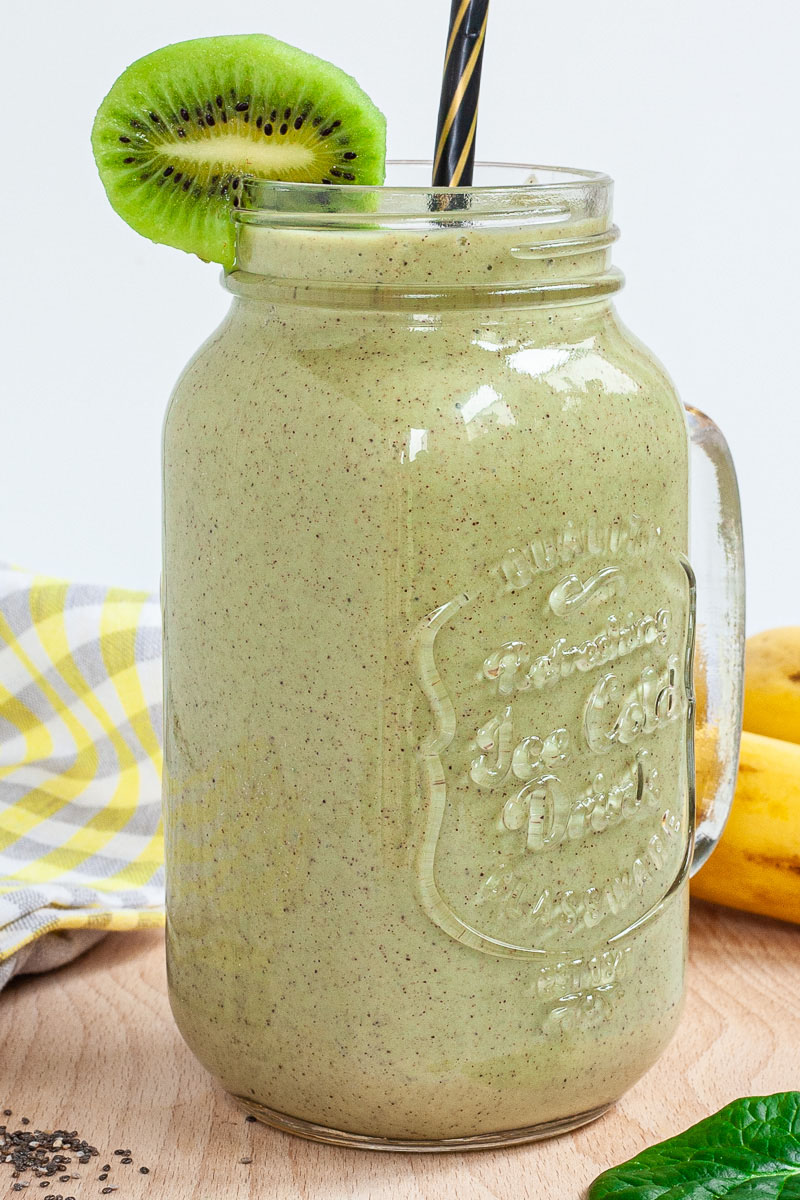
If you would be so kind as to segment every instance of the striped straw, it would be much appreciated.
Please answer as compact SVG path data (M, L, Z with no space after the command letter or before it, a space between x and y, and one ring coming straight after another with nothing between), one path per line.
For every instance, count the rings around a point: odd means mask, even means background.
M449 35L445 56L433 172L433 187L469 186L472 182L479 91L483 51L488 15L489 0L452 0Z

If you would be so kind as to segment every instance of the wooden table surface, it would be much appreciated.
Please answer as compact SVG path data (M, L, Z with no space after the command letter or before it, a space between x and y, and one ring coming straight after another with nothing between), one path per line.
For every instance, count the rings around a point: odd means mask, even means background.
M0 1108L13 1108L14 1118L0 1118L16 1129L16 1118L27 1116L37 1127L74 1129L108 1156L78 1168L82 1179L40 1191L36 1182L22 1193L11 1192L10 1167L0 1163L0 1196L74 1195L78 1200L101 1195L99 1165L116 1162L109 1182L121 1185L113 1200L502 1200L577 1200L598 1172L677 1132L740 1095L800 1088L800 928L694 903L688 1002L678 1034L658 1064L616 1107L595 1124L555 1140L509 1150L437 1155L384 1154L319 1146L245 1121L242 1113L193 1059L172 1022L166 997L162 936L149 933L113 934L78 961L46 976L15 979L0 996ZM132 1149L134 1165L122 1166L114 1148Z

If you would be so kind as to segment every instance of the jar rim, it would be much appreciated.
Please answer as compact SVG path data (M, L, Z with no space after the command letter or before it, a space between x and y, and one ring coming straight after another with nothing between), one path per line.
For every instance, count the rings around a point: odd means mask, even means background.
M570 167L497 161L476 162L473 186L437 187L430 185L431 161L420 159L392 159L387 161L388 184L362 185L345 182L292 182L246 178L234 180L233 215L238 222L289 221L305 224L322 219L338 224L375 218L450 224L479 217L486 219L536 213L543 220L574 219L610 211L612 179L601 171ZM395 175L412 178L413 182L392 182ZM509 177L496 180L497 174Z

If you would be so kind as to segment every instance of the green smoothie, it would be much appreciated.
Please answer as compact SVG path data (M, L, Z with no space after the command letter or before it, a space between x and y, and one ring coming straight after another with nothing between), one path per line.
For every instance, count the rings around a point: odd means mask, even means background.
M232 312L183 373L169 408L164 434L166 749L169 980L173 1011L187 1043L226 1089L271 1121L295 1120L374 1139L430 1141L569 1127L601 1111L644 1073L673 1034L683 995L690 830L687 741L691 589L687 569L688 445L682 409L663 370L620 324L612 305L606 182L599 179L595 208L514 211L486 220L466 214L448 223L381 216L310 222L260 214L241 223Z

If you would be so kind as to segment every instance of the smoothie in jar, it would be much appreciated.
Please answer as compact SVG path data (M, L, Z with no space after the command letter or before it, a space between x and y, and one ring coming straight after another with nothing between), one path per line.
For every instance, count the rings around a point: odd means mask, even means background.
M610 264L610 183L604 176L542 169L473 199L460 213L428 190L369 193L322 204L310 188L261 184L243 199L231 313L181 377L164 428L164 581L169 984L173 1010L184 1037L204 1064L259 1117L302 1133L357 1142L501 1144L581 1124L615 1100L651 1065L675 1029L683 991L691 820L687 752L692 592L687 556L688 454L684 414L664 371L620 323L610 300L620 281Z

